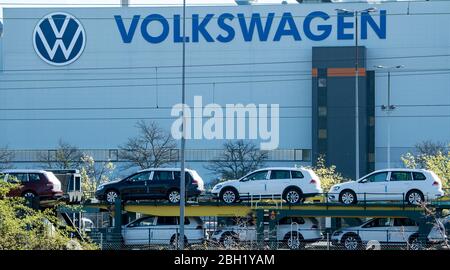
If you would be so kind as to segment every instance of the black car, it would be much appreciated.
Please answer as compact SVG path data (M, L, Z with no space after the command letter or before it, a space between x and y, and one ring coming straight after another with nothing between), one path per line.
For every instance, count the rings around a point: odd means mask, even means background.
M119 197L124 200L166 199L172 203L178 203L180 200L180 192L179 188L180 180L180 169L174 168L163 168L159 169L148 169L140 171L121 180L100 185L97 189L95 196L98 200L105 200L109 203L113 203ZM185 178L186 180L186 191L187 197L198 197L204 190L204 184L202 179L195 170L187 169Z

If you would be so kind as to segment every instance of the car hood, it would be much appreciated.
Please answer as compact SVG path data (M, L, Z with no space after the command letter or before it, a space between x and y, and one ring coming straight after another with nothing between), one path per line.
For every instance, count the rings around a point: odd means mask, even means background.
M351 181L349 181L342 183L337 184L333 186L330 190L331 190L332 192L335 187L340 187L340 190L344 189L343 188L352 186L356 184L357 182L353 180Z
M221 185L222 187L227 186L234 186L239 183L239 180L230 180L222 182L221 182L216 185L216 186Z
M101 184L101 186L105 186L118 183L123 180L113 180L115 181L111 181Z

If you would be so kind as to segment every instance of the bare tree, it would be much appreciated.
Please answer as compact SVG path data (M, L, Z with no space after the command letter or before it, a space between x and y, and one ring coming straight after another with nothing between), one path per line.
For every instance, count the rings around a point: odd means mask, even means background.
M443 142L434 142L430 140L428 140L416 144L415 147L418 155L423 156L433 156L439 154L437 153L442 153L446 152L447 144Z
M268 157L267 151L260 151L252 142L245 142L242 140L237 141L229 141L224 144L223 153L214 160L212 160L204 167L207 169L221 175L222 179L237 179L254 170L264 165L265 161Z
M415 153L408 153L402 156L401 158L405 165L410 168L427 168L427 160L433 157L443 155L450 154L450 148L447 148L446 143L440 142L434 142L430 140L426 140L416 144L415 147Z
M112 176L115 169L115 165L111 161L101 162L96 162L92 156L87 155L83 155L82 160L83 164L81 166L81 175L83 190L88 196L93 194L99 185L108 182Z
M83 153L76 147L60 139L58 143L58 149L48 151L48 153L41 153L38 158L41 162L45 164L46 168L51 169L75 169L79 168L82 162Z
M5 147L0 148L0 170L8 169L12 168L12 164L11 164L14 157L14 153L8 149L9 148L5 146Z
M161 128L154 122L147 123L142 120L137 122L136 126L139 131L139 135L135 137L129 138L126 144L119 146L119 158L129 162L125 167L126 168L140 167L142 169L154 167L160 167L173 162L171 158L171 150L176 149L177 146L175 141L169 132L167 132Z

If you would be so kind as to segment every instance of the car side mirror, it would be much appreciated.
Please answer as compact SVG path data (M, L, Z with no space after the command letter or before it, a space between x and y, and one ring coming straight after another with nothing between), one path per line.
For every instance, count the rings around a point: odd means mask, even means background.
M369 181L367 179L364 179L360 180L360 183L366 183Z
M239 181L244 182L249 181L249 179L248 178L244 178Z

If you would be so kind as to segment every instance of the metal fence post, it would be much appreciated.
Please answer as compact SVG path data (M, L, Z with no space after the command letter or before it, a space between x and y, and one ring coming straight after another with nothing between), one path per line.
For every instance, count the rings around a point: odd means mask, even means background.
M262 209L257 209L256 212L257 231L257 245L260 250L263 246L264 242L264 210Z

